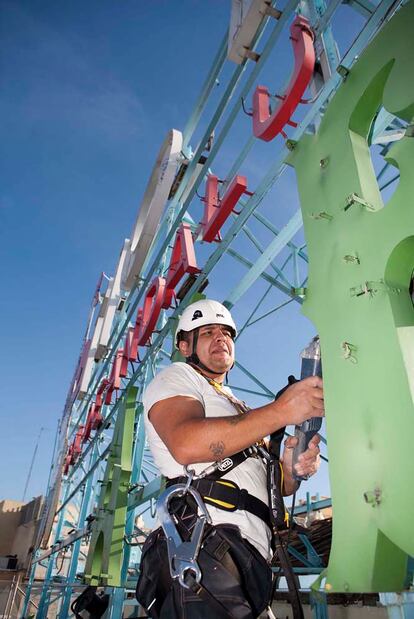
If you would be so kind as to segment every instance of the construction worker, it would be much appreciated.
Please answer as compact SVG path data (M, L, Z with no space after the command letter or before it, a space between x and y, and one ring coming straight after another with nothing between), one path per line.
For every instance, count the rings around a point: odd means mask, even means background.
M234 366L236 327L230 312L219 302L206 299L190 304L180 317L176 333L176 346L187 361L174 363L161 371L148 386L143 399L145 420L148 442L157 466L170 483L183 482L184 465L195 471L193 484L203 497L216 531L227 532L226 525L236 525L244 551L252 552L257 570L269 570L265 578L262 574L261 583L271 579L270 569L272 530L267 514L269 504L266 460L263 439L288 425L299 424L310 418L324 416L322 381L319 377L311 377L287 387L276 401L251 410L233 395L230 389L224 385L227 373ZM201 583L207 591L200 592L198 587L172 593L171 582L163 583L160 590L153 593L153 617L235 617L252 618L258 616L270 601L264 602L265 593L255 601L248 582L241 582L240 573L245 571L245 566L238 565L230 567L227 560L228 571L233 572L240 585L237 596L233 588L232 596L246 598L233 603L226 594L231 588L223 575L218 583L209 583L205 568ZM299 487L292 475L292 453L297 439L290 437L285 441L281 464L282 475L281 494L291 495ZM316 434L296 465L296 474L307 477L315 474L319 465L319 438ZM190 536L196 520L196 508L184 499L173 507L177 526L183 538ZM234 538L224 535L233 559L238 549L231 549ZM147 547L157 538L159 545L162 532L156 532ZM186 610L177 610L177 604L186 604ZM145 547L142 563L145 569ZM205 473L215 468L213 475Z

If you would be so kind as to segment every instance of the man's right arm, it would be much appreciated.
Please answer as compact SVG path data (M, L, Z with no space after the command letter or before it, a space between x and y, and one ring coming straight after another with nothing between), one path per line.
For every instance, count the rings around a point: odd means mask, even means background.
M324 412L322 381L319 377L309 377L289 387L278 400L261 407L253 409L242 415L206 418L201 402L189 396L175 396L156 402L149 411L149 419L160 437L176 461L184 465L200 462L215 461L234 454L282 427L287 425L298 424L309 418L323 416Z

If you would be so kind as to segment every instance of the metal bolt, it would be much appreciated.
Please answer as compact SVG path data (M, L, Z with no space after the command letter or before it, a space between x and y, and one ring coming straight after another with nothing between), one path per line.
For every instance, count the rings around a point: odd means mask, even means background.
M348 68L343 65L339 65L336 70L338 73L343 79L345 81L348 76L350 72L350 71Z
M384 292L394 294L401 294L401 289L388 286L382 279L378 281L366 281L365 283L350 289L350 293L352 297L359 297L364 295L368 295L372 298L376 294L380 292Z
M322 169L326 168L329 162L329 157L326 157L321 159L319 164Z
M313 219L317 220L324 219L329 221L333 220L333 216L328 213L324 211L317 213L310 213L310 217Z
M352 206L356 204L368 210L369 211L376 211L375 207L359 196L355 193L352 193L346 198L345 205L343 208L344 211L346 211Z
M343 259L346 263L351 263L360 264L360 260L358 254L356 253L354 254L349 254L344 256Z
M296 288L292 287L291 291L293 295L303 299L306 297L307 289L306 287L300 287Z
M270 6L267 6L264 12L265 14L270 16L276 19L277 21L282 15L282 11L281 11Z
M377 506L381 503L382 497L382 493L380 488L376 487L374 490L366 491L363 496L366 503L370 504L373 507Z
M258 62L260 58L260 54L249 49L247 49L245 48L244 52L244 56L249 59L255 62Z
M355 364L357 363L357 359L355 355L357 348L356 346L346 341L342 343L343 355L344 359L348 360Z

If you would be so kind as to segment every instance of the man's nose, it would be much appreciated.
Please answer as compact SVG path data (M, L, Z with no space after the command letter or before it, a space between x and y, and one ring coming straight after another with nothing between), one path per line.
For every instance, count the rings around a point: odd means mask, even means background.
M225 339L225 335L222 329L218 328L213 332L213 335L214 339L218 340Z

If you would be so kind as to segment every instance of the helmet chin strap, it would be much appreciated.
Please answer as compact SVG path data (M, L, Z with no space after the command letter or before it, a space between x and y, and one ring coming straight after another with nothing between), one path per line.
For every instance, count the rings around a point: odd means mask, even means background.
M193 340L192 353L189 357L186 357L186 363L195 365L201 369L208 372L212 374L219 375L223 374L223 372L218 372L211 369L201 362L196 352L197 345L198 339L199 330L198 328L194 330Z

